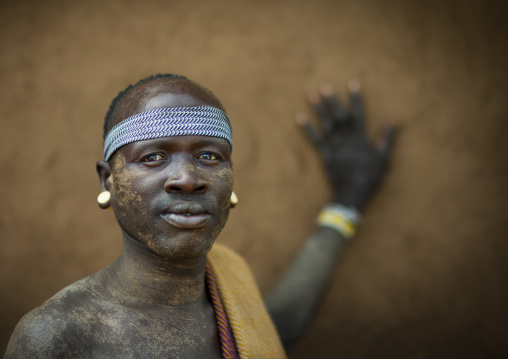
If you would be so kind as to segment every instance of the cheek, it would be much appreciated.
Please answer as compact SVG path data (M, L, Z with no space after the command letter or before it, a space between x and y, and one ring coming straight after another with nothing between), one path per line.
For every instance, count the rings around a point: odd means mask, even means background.
M135 221L141 218L145 218L148 214L148 205L150 202L150 196L149 189L153 188L153 184L145 183L150 179L140 173L126 169L121 169L113 173L113 183L112 202L111 204L117 218L126 218Z
M133 206L137 206L141 204L142 200L142 196L135 188L134 184L138 183L138 179L134 176L125 171L114 174L113 178L114 200L115 204L119 207Z
M130 171L120 171L113 174L113 185L112 200L111 204L113 211L118 223L122 229L132 237L144 243L148 243L153 236L148 229L149 225L146 219L150 217L149 208L147 205L147 194L143 190L143 182L145 179L138 176Z
M233 190L234 181L233 170L230 168L219 170L214 179L218 185L220 189L220 195L223 199L221 204L223 208L225 207L229 208L230 202L231 193Z
M136 183L136 176L125 168L126 163L125 160L121 154L116 154L114 158L112 178L112 185L113 189L112 194L113 203L112 204L113 208L118 207L124 207L138 202L141 198L138 192L133 190L133 184Z
M221 186L226 188L227 190L232 191L234 182L233 170L230 168L226 168L219 170L216 174L214 180L221 184Z

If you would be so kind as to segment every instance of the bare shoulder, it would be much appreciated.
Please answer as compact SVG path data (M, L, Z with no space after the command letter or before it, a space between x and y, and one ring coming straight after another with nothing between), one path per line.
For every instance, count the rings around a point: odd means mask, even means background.
M83 345L94 339L90 337L91 329L98 324L101 301L94 295L96 283L96 279L93 275L70 285L59 292L40 306L26 314L17 325L10 339L5 358L50 358L87 357L86 349L89 345Z

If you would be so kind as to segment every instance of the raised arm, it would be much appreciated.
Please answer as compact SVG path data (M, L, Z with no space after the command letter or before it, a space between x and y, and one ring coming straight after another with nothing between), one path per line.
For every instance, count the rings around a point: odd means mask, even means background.
M318 225L291 266L264 300L278 330L286 350L291 348L306 330L332 278L336 264L342 249L353 236L359 221L360 214L379 186L386 171L396 130L394 124L388 124L380 142L374 146L368 138L365 129L363 100L358 82L352 80L349 84L350 98L349 112L344 108L330 86L321 86L319 94L309 95L309 101L319 121L319 130L309 122L308 117L304 114L298 114L296 120L321 156L333 193L330 203L325 207L318 218Z

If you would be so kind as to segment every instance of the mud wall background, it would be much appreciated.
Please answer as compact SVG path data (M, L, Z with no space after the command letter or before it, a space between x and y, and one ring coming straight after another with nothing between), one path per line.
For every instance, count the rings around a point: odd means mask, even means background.
M111 263L121 251L121 240L112 213L99 210L95 202L99 189L94 162L101 158L102 119L113 97L127 85L155 72L181 73L213 90L223 102L235 126L235 187L240 200L219 240L247 257L263 291L267 291L299 251L329 193L316 155L292 121L294 112L307 109L303 96L322 82L333 84L342 95L348 79L357 78L364 84L370 129L374 137L388 118L398 118L403 124L387 183L366 211L363 227L342 258L333 285L307 336L297 347L291 358L504 358L508 352L508 286L507 199L508 85L507 6L501 1L335 1L331 0L183 1L2 1L0 5L0 353L4 350L13 327L22 315L68 284Z

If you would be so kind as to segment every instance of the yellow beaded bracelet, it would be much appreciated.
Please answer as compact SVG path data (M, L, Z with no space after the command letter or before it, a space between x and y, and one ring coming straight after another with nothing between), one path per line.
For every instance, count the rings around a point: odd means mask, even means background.
M360 213L355 208L346 206L336 203L330 203L319 214L317 219L318 225L328 227L333 229L340 233L345 239L351 239L354 235L361 218Z

